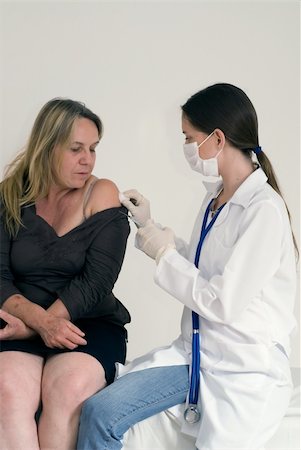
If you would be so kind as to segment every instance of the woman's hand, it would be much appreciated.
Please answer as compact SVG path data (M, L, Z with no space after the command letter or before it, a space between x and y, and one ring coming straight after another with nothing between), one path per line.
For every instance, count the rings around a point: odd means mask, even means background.
M119 199L122 204L129 210L131 214L133 219L138 227L143 227L146 223L151 217L150 207L150 203L148 199L147 199L140 193L136 190L132 189L119 194Z
M84 334L81 330L70 321L64 318L58 317L48 313L46 318L41 322L37 330L44 342L47 347L54 348L58 348L62 349L67 348L71 350L75 349L79 345L86 345L87 341L83 338Z
M0 329L0 340L26 339L28 339L36 335L36 332L25 324L22 320L5 311L0 309L0 318L4 320L8 324L4 328Z
M72 350L80 345L86 345L87 343L83 336L85 334L66 317L70 317L66 309L58 298L51 308L51 312L46 310L39 305L33 303L21 295L15 295L6 300L5 305L11 309L10 313L7 317L10 325L18 326L18 331L23 323L23 328L19 333L28 336L29 330L33 333L36 332L41 336L46 346L53 348L67 348ZM16 318L14 313L15 309L19 317ZM10 336L10 329L5 332ZM2 317L5 321L6 319Z
M137 232L136 239L136 247L143 251L145 253L152 258L156 260L157 264L164 253L169 249L176 249L174 232L171 229L167 227L160 229L154 224L152 220L148 220L144 227L140 228Z

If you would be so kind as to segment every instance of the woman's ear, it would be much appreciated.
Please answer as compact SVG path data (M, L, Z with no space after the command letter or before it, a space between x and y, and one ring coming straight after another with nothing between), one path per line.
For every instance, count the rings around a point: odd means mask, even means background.
M216 138L217 144L219 148L223 148L225 144L226 140L225 136L222 130L221 130L217 128L217 129L214 130L214 135Z

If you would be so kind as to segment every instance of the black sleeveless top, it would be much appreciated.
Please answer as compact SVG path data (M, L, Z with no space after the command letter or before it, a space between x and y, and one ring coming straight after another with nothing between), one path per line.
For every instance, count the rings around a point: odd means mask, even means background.
M58 298L63 302L73 321L79 318L90 317L99 317L110 322L122 325L130 322L130 316L128 311L112 292L113 287L118 277L124 258L127 240L130 230L125 208L121 206L107 209L93 215L76 227L59 238L54 229L42 218L36 214L35 205L30 205L22 208L22 219L23 225L15 238L10 238L4 227L2 216L0 222L1 246L0 251L1 273L0 306L10 296L14 294L21 294L31 301L47 308Z

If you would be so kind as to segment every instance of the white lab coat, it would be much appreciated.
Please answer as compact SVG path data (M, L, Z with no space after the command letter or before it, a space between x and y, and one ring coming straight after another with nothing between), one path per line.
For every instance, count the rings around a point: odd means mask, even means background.
M181 335L169 346L155 350L125 366L119 366L119 376L129 372L152 367L191 363L191 335L192 328L191 313L192 309L200 315L201 343L201 369L200 406L202 418L198 424L188 425L182 418L184 405L174 406L173 411L182 422L182 431L196 437L196 445L200 450L235 449L259 449L273 435L285 412L291 392L291 384L288 358L290 351L289 335L296 326L293 310L296 284L296 274L295 257L289 220L283 200L270 186L263 171L259 168L244 181L223 209L204 242L198 268L193 264L205 210L210 200L216 196L221 187L221 183L204 183L208 191L196 221L189 246L177 239L177 250L168 250L161 259L155 273L155 282L184 305L181 327Z

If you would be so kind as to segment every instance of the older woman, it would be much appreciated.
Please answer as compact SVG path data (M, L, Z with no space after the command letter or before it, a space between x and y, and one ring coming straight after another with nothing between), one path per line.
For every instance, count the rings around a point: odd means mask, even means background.
M126 353L126 332L124 325L130 321L129 313L119 300L114 297L112 290L122 265L129 231L126 209L119 203L117 186L110 180L97 178L92 174L96 156L96 148L102 136L102 124L99 118L82 103L66 99L55 99L48 102L37 116L25 151L16 158L0 185L1 213L1 293L2 317L0 365L1 369L1 382L0 423L1 449L75 449L79 416L83 401L113 381L115 373L115 362L124 362ZM42 410L37 426L34 418L41 402Z

